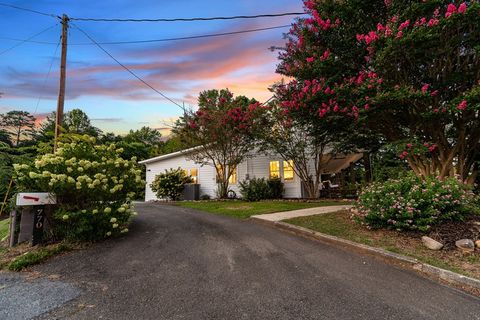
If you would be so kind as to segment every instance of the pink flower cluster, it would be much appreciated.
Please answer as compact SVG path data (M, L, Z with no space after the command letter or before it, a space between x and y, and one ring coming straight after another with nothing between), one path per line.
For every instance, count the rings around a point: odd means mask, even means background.
M383 37L392 37L395 33L395 38L402 38L405 30L412 26L411 21L408 19L396 26L399 17L395 16L391 18L385 26L380 23L377 24L377 30L368 32L367 34L357 34L356 38L358 42L364 41L368 46ZM414 28L423 27L423 26L432 27L439 24L440 10L438 7L434 12L433 17L429 20L425 17L418 18L413 25ZM448 5L445 15L447 19L456 13L463 14L467 11L467 5L464 1L458 8L453 3Z
M447 12L445 14L445 18L449 18L454 14L456 13L463 14L466 12L467 8L467 4L464 2L457 8L454 3L449 4L447 8Z
M457 109L462 111L466 109L467 107L467 102L468 101L464 100L457 106Z
M278 94L286 97L281 103L285 114L302 109L306 109L322 118L331 112L336 113L343 113L347 116L358 119L361 107L367 112L370 108L368 96L351 97L352 88L364 86L375 91L375 85L382 82L376 73L372 72L360 72L356 77L346 78L341 82L330 86L326 84L324 79L318 80L305 81L301 83L293 81L286 86L279 89ZM344 96L342 92L346 93Z
M429 150L427 151L433 152L437 149L438 145L436 144L430 144L426 142L425 144L424 142L424 147L425 147Z

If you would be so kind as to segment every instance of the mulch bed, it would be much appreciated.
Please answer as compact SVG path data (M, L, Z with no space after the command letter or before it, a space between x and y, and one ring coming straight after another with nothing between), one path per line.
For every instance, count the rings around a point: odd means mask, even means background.
M464 221L450 222L445 222L438 226L433 227L428 236L444 244L444 249L448 250L455 249L455 241L462 239L470 239L474 241L480 240L480 216L472 216Z

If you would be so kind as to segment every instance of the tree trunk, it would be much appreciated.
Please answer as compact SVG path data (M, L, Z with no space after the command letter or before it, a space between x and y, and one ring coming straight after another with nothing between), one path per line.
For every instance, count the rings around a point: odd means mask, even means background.
M373 179L373 175L371 159L371 155L369 152L365 152L363 157L365 170L365 180L367 183L371 183Z

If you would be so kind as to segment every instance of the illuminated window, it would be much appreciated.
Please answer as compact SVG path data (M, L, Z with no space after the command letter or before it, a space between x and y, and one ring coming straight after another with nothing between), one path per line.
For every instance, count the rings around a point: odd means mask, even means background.
M195 168L190 170L190 175L192 179L194 184L197 184L198 182L198 169Z
M224 172L223 167L222 165L217 165L216 168L216 174L217 172L216 178L216 182L219 183L220 181L219 177L223 177L225 176Z
M278 161L270 161L269 171L269 175L270 179L276 178L280 178L280 162Z
M236 184L237 182L237 169L235 166L232 171L231 175L229 179L229 183L232 184Z
M294 179L294 175L293 160L288 160L290 161L284 161L283 164L283 176L285 181L291 181Z

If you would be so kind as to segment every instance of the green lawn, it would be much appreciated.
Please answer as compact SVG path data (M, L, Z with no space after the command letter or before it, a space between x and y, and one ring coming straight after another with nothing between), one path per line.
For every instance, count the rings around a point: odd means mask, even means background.
M1 240L8 235L9 229L9 223L10 219L3 219L5 220L0 220L0 240Z
M252 215L265 214L277 212L324 206L339 205L350 204L349 202L333 201L306 202L296 201L268 201L252 202L240 201L234 200L236 201L212 201L190 202L179 202L178 205L183 207L190 208L211 213L229 216L237 218L244 219L251 217Z
M433 251L424 247L422 243L420 234L407 234L389 230L369 230L353 222L350 218L350 213L346 211L291 219L284 222L296 225L330 235L375 247L383 248L385 250L412 257L429 264L479 279L480 279L480 254L464 255L455 250L448 250Z

